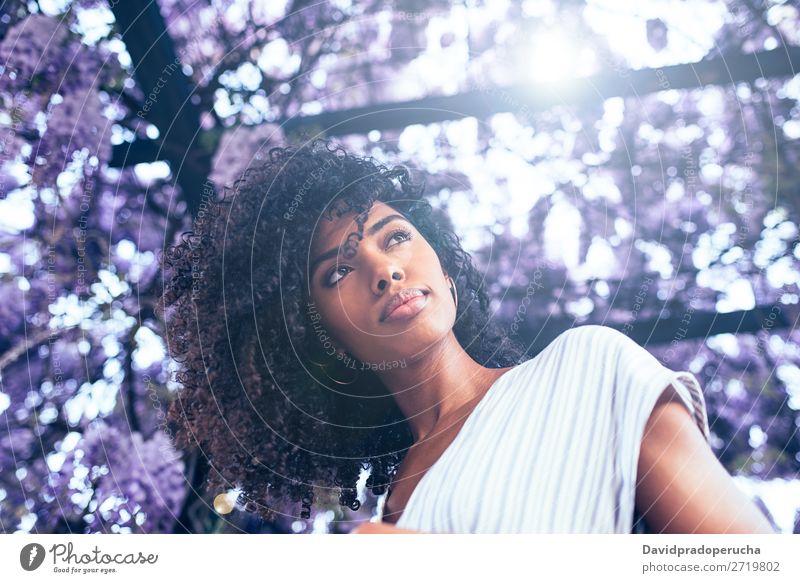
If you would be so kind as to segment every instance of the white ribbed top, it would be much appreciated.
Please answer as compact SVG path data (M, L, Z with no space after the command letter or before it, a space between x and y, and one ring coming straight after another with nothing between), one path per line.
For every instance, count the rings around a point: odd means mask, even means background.
M700 385L692 372L671 370L620 331L605 326L587 325L564 331L540 353L498 378L470 414L455 438L417 484L396 526L430 532L473 533L629 533L633 530L636 475L641 441L647 420L659 396L672 384L707 441L709 434L706 406ZM386 494L379 499L378 512L381 519Z

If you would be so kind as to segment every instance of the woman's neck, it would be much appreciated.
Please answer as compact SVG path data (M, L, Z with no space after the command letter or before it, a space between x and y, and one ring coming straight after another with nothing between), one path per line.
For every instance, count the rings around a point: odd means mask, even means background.
M402 413L408 421L416 443L422 440L444 419L479 400L498 378L510 368L500 369L487 368L476 362L466 353L451 331L446 339L423 355L408 363L406 367L393 369L378 373L383 383L394 397Z

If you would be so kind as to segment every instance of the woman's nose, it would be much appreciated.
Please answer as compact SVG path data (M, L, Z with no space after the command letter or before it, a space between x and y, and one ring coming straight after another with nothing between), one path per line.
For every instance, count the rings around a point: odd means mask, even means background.
M386 290L392 288L392 280L399 281L403 279L403 274L401 269L395 264L386 264L376 271L374 278L372 287L374 292L379 295L386 293Z

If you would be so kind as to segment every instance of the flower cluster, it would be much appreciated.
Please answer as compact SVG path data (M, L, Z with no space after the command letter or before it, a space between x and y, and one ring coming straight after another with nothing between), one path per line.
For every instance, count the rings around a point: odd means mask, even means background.
M119 532L125 528L135 532L158 533L171 533L186 493L186 483L183 475L184 465L164 432L156 431L147 441L137 432L126 432L102 421L88 427L79 443L67 458L59 473L62 486L66 486L63 492L73 501L88 492L91 498L85 508L84 518L88 532Z
M109 161L111 154L109 120L104 114L104 107L100 100L99 90L119 72L119 64L101 47L90 47L80 42L64 21L40 14L32 14L10 28L0 44L0 60L5 93L3 108L10 112L11 126L4 128L7 158L21 153L22 138L31 145L29 164L34 184L38 186L54 186L58 176L71 162L75 153L85 149L89 156L96 156L99 162Z

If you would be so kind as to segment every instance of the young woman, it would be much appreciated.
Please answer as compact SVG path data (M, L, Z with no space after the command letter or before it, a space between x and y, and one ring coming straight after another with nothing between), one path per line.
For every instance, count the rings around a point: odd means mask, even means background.
M300 506L301 517L309 517L313 502L337 496L341 504L358 510L357 483L362 470L369 470L366 486L382 498L381 522L364 525L356 532L632 532L636 518L643 518L651 532L773 532L762 514L738 489L710 450L705 405L700 387L690 372L669 370L623 334L603 326L585 326L566 331L533 359L506 337L493 321L483 280L444 216L436 214L404 167L390 169L321 139L303 145L270 150L268 160L255 162L219 203L212 201L196 216L194 228L163 256L168 282L163 296L170 352L182 365L177 377L183 387L167 416L180 446L201 446L213 470L207 484L215 493L239 486L246 509L268 518Z

